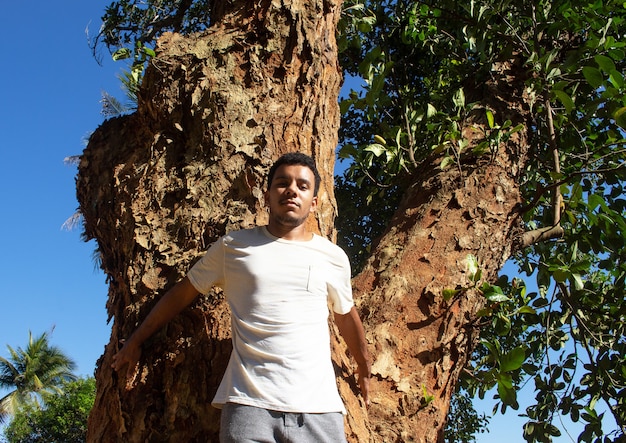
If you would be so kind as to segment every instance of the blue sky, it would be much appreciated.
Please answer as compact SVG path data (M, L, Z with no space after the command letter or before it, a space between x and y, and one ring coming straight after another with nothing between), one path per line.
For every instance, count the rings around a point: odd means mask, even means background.
M81 242L79 228L72 231L62 229L63 224L76 210L75 185L76 166L64 164L64 157L81 154L85 138L103 121L99 104L102 89L121 96L116 78L117 66L100 67L91 55L85 32L87 27L96 33L106 1L69 0L52 2L51 1L4 2L0 32L0 51L3 67L0 71L0 148L2 155L2 173L0 177L0 195L2 206L0 221L0 296L2 300L0 318L0 355L7 356L6 346L26 346L29 329L35 334L53 330L51 340L77 362L79 375L91 375L109 335L105 309L106 289L104 275L96 269L92 257L94 244Z
M65 221L73 215L78 205L75 196L76 166L64 164L64 158L81 153L86 138L103 120L100 110L101 91L123 98L116 75L123 66L110 61L106 52L102 58L105 66L98 66L87 44L86 28L94 36L100 25L100 18L109 0L73 0L4 2L0 30L0 53L3 59L0 74L0 150L2 155L0 237L0 356L8 357L6 346L25 347L30 329L36 335L52 330L51 341L77 362L78 375L91 375L109 337L110 330L105 309L107 290L103 273L97 268L92 257L96 245L80 240L81 227L69 231L62 228ZM522 443L521 425L524 421L512 413L492 419L491 433L478 435L477 443ZM490 400L478 405L489 413L494 402ZM557 442L572 441L562 436Z

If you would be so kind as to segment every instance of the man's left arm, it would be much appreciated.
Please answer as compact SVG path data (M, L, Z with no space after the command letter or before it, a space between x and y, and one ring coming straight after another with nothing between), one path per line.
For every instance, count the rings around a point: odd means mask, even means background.
M335 322L351 353L357 362L358 368L358 380L362 395L366 405L369 406L370 402L369 397L369 383L371 375L371 364L366 341L364 329L356 308L352 307L348 313L344 314L334 313Z

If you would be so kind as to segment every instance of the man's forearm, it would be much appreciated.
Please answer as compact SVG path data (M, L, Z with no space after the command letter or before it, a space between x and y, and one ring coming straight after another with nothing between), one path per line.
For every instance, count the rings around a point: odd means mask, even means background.
M350 352L353 356L359 366L366 366L369 373L370 359L367 347L367 343L363 326L355 307L353 307L348 313L343 315L339 314L335 314L335 320L340 332L346 343Z
M165 294L154 307L137 329L128 340L135 346L139 346L153 334L167 323L192 302L198 294L197 290L193 286L186 276Z

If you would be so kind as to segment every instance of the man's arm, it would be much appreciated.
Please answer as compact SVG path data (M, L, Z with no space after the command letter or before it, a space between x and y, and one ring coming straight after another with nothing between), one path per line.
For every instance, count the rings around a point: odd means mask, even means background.
M187 277L185 277L168 291L158 302L133 334L124 343L123 347L113 356L113 360L111 366L115 371L120 371L127 365L127 388L130 388L141 353L141 345L154 333L173 318L185 308L190 305L199 293L191 283Z
M354 307L346 314L334 314L335 322L351 353L357 362L358 368L358 380L362 395L366 405L369 406L370 402L369 397L369 383L371 375L371 364L366 341L364 329L356 308Z

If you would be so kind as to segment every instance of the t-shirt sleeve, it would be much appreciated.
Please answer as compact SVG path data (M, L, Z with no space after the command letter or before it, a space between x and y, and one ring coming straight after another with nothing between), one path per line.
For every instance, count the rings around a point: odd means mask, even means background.
M343 315L349 312L354 305L351 282L351 270L348 257L342 249L336 246L335 253L335 257L333 261L334 268L332 273L333 277L327 284L328 293L332 306L333 312Z
M221 238L213 243L202 258L197 263L192 266L187 275L194 288L203 294L208 294L214 286L221 286L224 280L224 238Z

